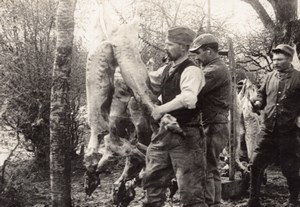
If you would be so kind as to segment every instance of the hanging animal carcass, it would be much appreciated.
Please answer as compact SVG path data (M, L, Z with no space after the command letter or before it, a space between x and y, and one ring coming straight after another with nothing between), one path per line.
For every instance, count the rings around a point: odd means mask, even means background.
M244 79L242 83L243 83L242 88L237 97L237 108L239 117L238 120L238 133L237 140L236 157L236 161L240 169L248 173L247 165L252 155L254 149L256 145L256 141L258 134L260 131L260 112L256 111L253 111L253 107L250 100L257 96L257 87L248 79Z
M123 172L121 176L115 183L117 190L116 194L125 187L123 183L136 176L145 164L145 154L146 146L150 141L152 130L156 132L162 127L169 129L176 133L182 133L181 129L177 123L175 118L169 115L165 115L161 121L160 126L152 120L150 115L158 100L151 90L150 83L146 68L141 59L138 50L138 22L134 21L133 23L121 25L117 32L110 33L111 37L108 41L103 41L88 55L86 80L87 88L87 98L88 118L91 130L91 135L85 159L86 170L87 169L85 186L87 195L91 195L92 193L100 183L99 174L105 170L110 161L118 156L126 157L126 164ZM120 117L127 117L128 113L135 127L136 137L132 139L126 139L119 130L125 127L120 127ZM98 153L98 145L103 140L102 150L102 157ZM122 204L124 206L128 205L128 199ZM118 65L120 71L115 72Z

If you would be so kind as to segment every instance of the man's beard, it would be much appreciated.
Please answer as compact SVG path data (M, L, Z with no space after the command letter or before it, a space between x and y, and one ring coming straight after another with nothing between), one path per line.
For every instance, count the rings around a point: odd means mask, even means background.
M170 53L171 52L166 51L167 55L169 61L174 61L178 59L178 56L175 56Z

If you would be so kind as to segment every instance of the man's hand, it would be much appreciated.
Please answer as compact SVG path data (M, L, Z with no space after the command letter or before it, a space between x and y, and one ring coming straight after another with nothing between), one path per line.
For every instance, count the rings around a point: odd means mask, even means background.
M262 105L263 104L259 101L255 101L253 104L253 105L256 109L260 109Z
M161 109L161 106L156 106L153 110L151 115L153 115L151 116L155 119L153 120L159 120L164 114Z
M259 101L253 101L249 100L252 106L252 110L253 112L258 114L259 115L260 115L260 111L259 110L261 109L262 103Z
M300 127L300 116L298 116L296 120L296 124L299 129Z

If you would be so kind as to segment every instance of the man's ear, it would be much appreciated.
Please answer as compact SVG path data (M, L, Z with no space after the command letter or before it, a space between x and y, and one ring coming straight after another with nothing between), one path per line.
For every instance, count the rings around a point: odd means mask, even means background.
M289 61L292 62L293 61L293 57L290 57L289 55Z
M189 46L187 45L180 44L180 48L184 51L187 52L185 51L189 51Z

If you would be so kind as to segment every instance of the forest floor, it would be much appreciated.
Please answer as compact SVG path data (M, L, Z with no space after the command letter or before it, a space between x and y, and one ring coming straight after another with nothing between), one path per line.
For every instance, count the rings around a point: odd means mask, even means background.
M15 166L14 171L18 171L16 176L10 176L13 188L4 194L0 194L0 207L15 207L19 206L24 207L49 207L51 198L50 193L50 185L48 173L36 167L29 167L33 163L29 161L25 161ZM109 170L107 173L101 176L101 184L90 197L87 197L84 190L84 168L81 161L75 163L72 172L72 201L74 207L113 207L111 199L111 184L120 176L122 169L122 164L118 163L114 165L114 169ZM267 185L262 187L262 203L267 207L282 207L287 198L288 194L286 182L279 169L275 167L272 167L267 170L268 178ZM224 207L245 207L248 195L244 195L228 200L223 201ZM136 198L131 203L129 207L140 207L143 196L143 192L141 188L137 188ZM179 207L180 204L177 192L172 203L166 203L165 207ZM16 200L19 199L19 204L16 206Z

